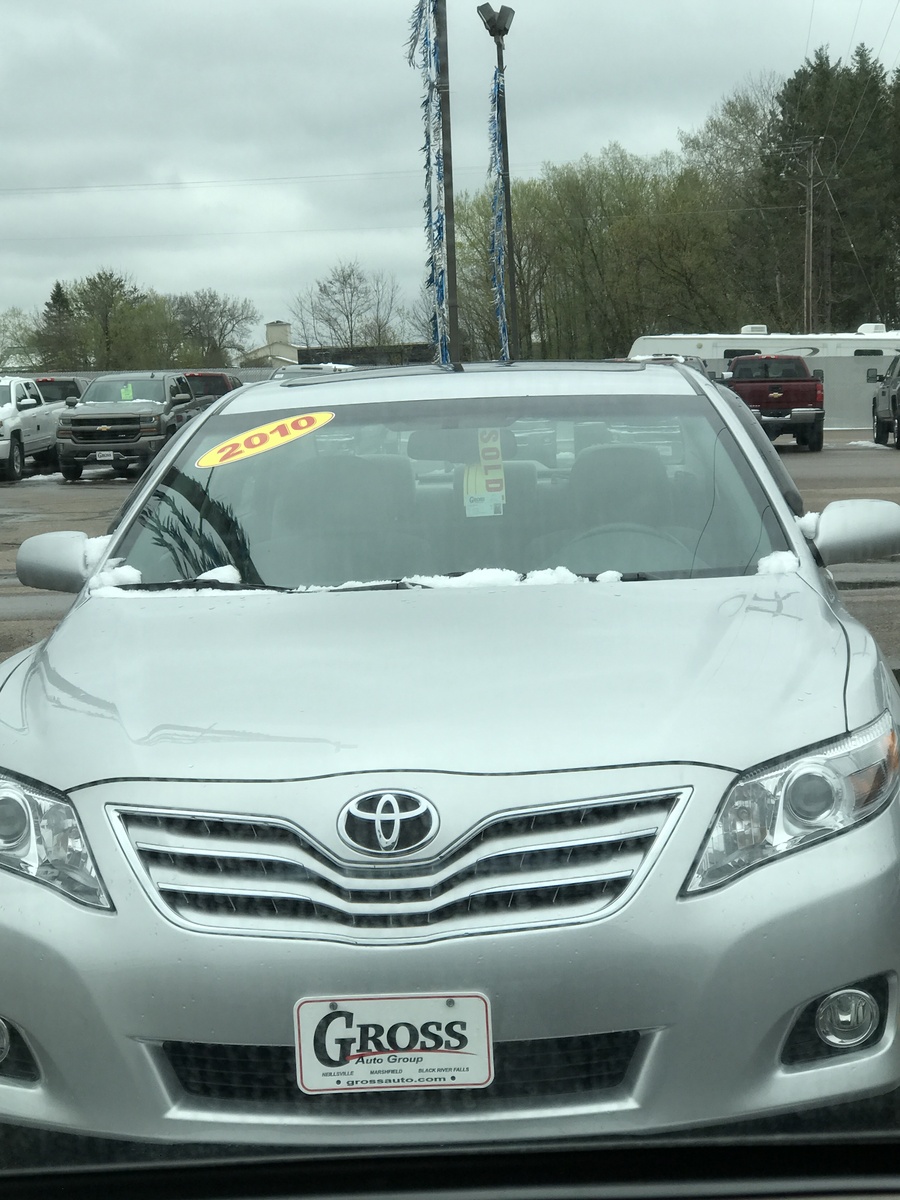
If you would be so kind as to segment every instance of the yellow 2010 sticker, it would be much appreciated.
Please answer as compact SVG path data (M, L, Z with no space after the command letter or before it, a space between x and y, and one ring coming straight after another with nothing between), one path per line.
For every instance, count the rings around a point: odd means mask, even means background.
M330 422L336 415L332 412L314 412L287 418L273 425L269 424L256 427L232 439L222 442L203 454L196 462L197 468L210 468L241 460L272 449L310 433Z

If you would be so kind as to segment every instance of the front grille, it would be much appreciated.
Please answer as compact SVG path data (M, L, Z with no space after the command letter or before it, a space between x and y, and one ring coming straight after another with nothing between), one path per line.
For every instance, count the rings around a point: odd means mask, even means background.
M412 1092L360 1092L351 1096L337 1095L309 1096L299 1090L296 1080L295 1049L291 1046L228 1045L182 1042L163 1042L162 1050L184 1091L190 1096L223 1102L287 1105L324 1113L369 1115L380 1110L417 1115L426 1112L484 1108L502 1102L569 1098L583 1101L593 1093L606 1091L623 1083L640 1039L639 1031L620 1031L611 1033L499 1043L494 1046L495 1081L485 1089L430 1089Z
M132 442L139 439L141 430L139 417L109 417L100 421L83 418L73 418L71 428L73 441L84 444L89 443ZM97 426L107 427L101 429Z
M686 793L670 792L605 800L595 798L552 808L498 815L428 861L350 862L332 856L293 824L280 821L128 809L117 809L123 844L164 911L197 928L232 932L309 933L335 938L360 930L375 938L509 928L588 916L601 911L620 898L647 867L661 831Z

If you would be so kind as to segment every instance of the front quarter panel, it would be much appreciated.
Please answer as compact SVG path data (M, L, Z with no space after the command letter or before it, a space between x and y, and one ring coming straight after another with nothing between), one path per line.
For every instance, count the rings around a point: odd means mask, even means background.
M836 613L846 632L848 647L848 666L845 692L848 730L858 728L886 709L892 712L896 722L900 725L900 691L894 676L870 632L837 602Z

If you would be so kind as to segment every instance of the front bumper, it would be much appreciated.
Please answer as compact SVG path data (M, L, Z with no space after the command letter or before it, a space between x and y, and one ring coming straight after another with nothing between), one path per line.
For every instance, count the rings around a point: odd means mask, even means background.
M623 795L636 788L691 787L693 796L662 837L653 866L623 902L596 919L515 929L500 915L491 929L436 931L375 943L362 928L332 938L208 932L167 912L147 877L126 856L114 829L113 807L153 805L180 811L294 815L315 799L318 820L328 821L348 796L392 784L386 775L285 784L116 783L87 788L73 796L116 913L86 910L29 881L0 872L0 937L5 968L0 976L0 1015L18 1027L41 1072L35 1083L0 1079L0 1114L9 1120L66 1130L155 1140L346 1146L349 1124L355 1145L494 1142L532 1137L623 1135L710 1124L876 1095L900 1084L897 967L900 957L898 804L843 836L772 863L705 895L678 896L730 776L721 770L674 766L489 781L499 809L512 807L525 786L572 797ZM396 994L406 992L483 992L491 1001L498 1058L517 1058L519 1085L477 1091L308 1097L292 1089L292 1008L300 997ZM888 1018L878 1043L845 1056L790 1066L781 1061L784 1045L800 1013L817 996L876 974L887 978ZM411 774L403 784L439 801L477 786L469 778Z
M57 440L57 451L60 462L73 462L82 465L103 464L122 465L137 463L149 463L166 443L166 437L162 435L144 438L128 443L119 442L82 444L65 439Z

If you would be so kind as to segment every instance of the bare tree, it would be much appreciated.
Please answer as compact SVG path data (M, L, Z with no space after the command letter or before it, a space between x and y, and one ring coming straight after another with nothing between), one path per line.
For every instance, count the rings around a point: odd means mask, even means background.
M21 308L12 307L0 312L0 370L11 367L36 369L40 363L40 355L36 342L37 318L27 316Z
M357 261L337 263L324 278L296 294L289 307L296 324L299 336L306 346L330 346L349 349L362 345L384 346L397 341L397 323L403 321L398 284L393 276L380 271L366 273Z
M250 327L261 319L258 310L250 301L221 294L207 287L191 293L171 297L170 301L180 323L185 341L196 358L198 366L228 366L232 357L241 353Z

